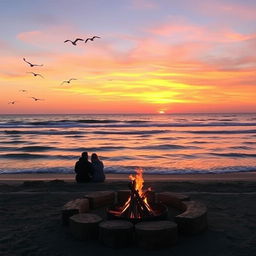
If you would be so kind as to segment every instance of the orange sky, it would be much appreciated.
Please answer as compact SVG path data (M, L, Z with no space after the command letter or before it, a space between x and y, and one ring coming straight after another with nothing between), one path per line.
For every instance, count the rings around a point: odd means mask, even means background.
M175 14L169 14L165 9L166 1L132 1L126 1L126 9L111 0L112 8L93 24L88 24L86 19L73 21L71 15L65 20L57 16L57 8L49 8L51 1L44 1L46 8L37 16L32 16L35 21L32 26L30 20L19 17L33 11L23 5L18 16L13 10L13 18L6 16L5 24L9 23L10 29L3 29L0 41L1 50L0 77L0 113L155 113L162 111L167 113L198 112L256 112L256 79L256 35L255 31L256 7L249 1L236 1L235 5L227 1L219 2L206 1L201 8L194 9L192 5L179 11L178 1L174 1ZM62 42L66 39L72 39L78 37L86 38L95 34L102 37L86 44L79 42L77 46ZM32 63L44 64L44 67L30 67L22 60L23 56ZM79 12L79 6L68 6L72 3L66 3L62 12L64 16L70 7ZM118 12L120 24L116 24L111 15ZM91 5L90 13L98 11L99 6ZM62 80L77 79L68 84L61 85ZM31 71L42 74L44 78L30 74ZM125 25L132 17L136 24ZM36 97L44 100L35 102L31 97ZM153 12L159 19L152 18ZM15 104L7 104L11 101L16 101ZM239 17L239 26L235 17ZM8 3L3 8L9 9ZM249 31L248 24L253 26ZM20 92L21 88L28 92ZM210 13L213 8L216 12Z

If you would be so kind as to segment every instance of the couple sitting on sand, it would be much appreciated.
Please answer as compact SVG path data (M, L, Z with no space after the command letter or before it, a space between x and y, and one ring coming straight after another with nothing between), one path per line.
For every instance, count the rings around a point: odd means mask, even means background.
M76 162L75 167L76 177L76 181L79 183L88 182L92 181L93 182L104 182L105 178L104 170L104 166L102 161L100 161L96 153L91 154L91 162L88 161L88 154L87 152L83 152L80 157L79 161Z

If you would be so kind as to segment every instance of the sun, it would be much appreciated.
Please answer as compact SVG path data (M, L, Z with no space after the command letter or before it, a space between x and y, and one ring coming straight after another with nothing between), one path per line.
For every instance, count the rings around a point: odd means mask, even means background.
M159 114L165 114L165 111L163 110L158 111Z

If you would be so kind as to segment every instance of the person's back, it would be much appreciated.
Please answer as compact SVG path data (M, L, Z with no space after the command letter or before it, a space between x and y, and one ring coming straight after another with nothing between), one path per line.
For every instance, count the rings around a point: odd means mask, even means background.
M77 182L89 182L91 179L92 174L93 170L92 165L88 160L88 156L87 152L83 152L81 157L80 157L79 161L77 161L75 165L76 179Z
M99 160L98 156L96 155L98 154L93 153L91 157L92 166L93 168L93 172L92 181L95 182L103 182L105 181L104 166L103 162Z

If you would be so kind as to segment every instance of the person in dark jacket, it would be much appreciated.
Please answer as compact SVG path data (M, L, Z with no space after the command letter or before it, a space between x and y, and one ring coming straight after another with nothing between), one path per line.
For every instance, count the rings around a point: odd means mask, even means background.
M91 156L91 161L93 169L92 181L95 182L103 182L105 181L104 166L103 162L99 159L97 154L95 153L94 152Z
M89 182L91 181L92 176L93 172L93 168L91 162L88 161L88 154L87 152L83 152L79 160L79 161L76 162L75 166L76 180L78 183Z

